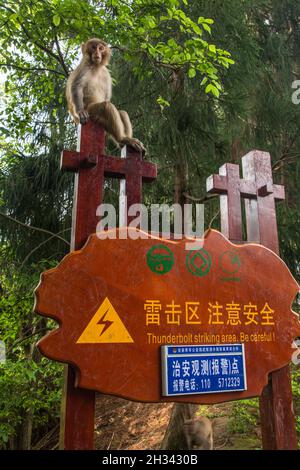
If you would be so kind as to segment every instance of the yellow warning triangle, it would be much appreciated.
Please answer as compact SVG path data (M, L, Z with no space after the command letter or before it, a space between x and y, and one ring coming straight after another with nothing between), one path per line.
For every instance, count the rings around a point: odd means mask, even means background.
M105 299L96 312L81 335L77 341L77 343L133 343L133 340L108 298Z

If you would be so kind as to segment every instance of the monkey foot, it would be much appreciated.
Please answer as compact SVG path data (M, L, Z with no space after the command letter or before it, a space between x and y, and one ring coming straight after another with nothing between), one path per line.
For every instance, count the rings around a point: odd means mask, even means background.
M146 150L142 142L135 138L131 138L127 137L123 139L122 138L121 145L126 145L130 146L135 150L142 153L143 157L145 154Z
M89 113L87 111L83 110L84 111L80 111L78 112L79 118L79 120L80 124L84 124L83 125L87 123L89 119Z

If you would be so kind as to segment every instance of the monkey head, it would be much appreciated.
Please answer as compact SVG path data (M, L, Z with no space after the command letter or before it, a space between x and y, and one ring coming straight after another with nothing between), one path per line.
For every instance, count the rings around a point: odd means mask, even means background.
M101 40L96 38L93 38L84 43L83 43L81 47L83 56L90 65L100 65L104 66L108 64L110 59L111 51L109 47L105 42Z

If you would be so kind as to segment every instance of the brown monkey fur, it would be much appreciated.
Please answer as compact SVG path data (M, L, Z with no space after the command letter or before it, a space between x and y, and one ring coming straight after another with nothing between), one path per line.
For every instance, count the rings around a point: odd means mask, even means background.
M185 436L188 451L189 450L213 450L213 433L211 421L206 417L197 417L199 418L185 420L183 426L183 432Z
M107 44L103 41L94 37L81 46L83 56L79 65L70 75L67 82L66 93L68 108L76 124L84 124L88 121L89 117L103 126L105 129L120 146L129 145L136 150L144 153L145 149L143 145L139 140L132 137L132 126L127 112L117 109L110 101L112 93L112 82L110 74L106 66L110 62L111 51Z

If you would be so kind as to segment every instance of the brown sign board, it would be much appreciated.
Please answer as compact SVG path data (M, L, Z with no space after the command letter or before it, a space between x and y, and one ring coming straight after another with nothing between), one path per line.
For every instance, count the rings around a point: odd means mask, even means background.
M126 230L137 232L133 229L119 229L116 239L99 239L96 234L91 236L83 249L68 254L57 267L42 274L40 283L36 290L36 312L57 321L60 326L39 341L39 349L48 358L74 365L76 372L76 386L139 401L152 402L166 402L215 403L260 395L268 379L268 373L288 364L294 351L293 340L300 335L300 321L291 308L299 287L284 262L270 250L262 246L253 244L236 245L231 243L219 232L210 229L196 247L186 246L188 240L170 241L139 232L141 238L130 236L125 239ZM160 349L164 345L219 345L244 343L247 378L247 390L221 393L170 397L162 396Z

